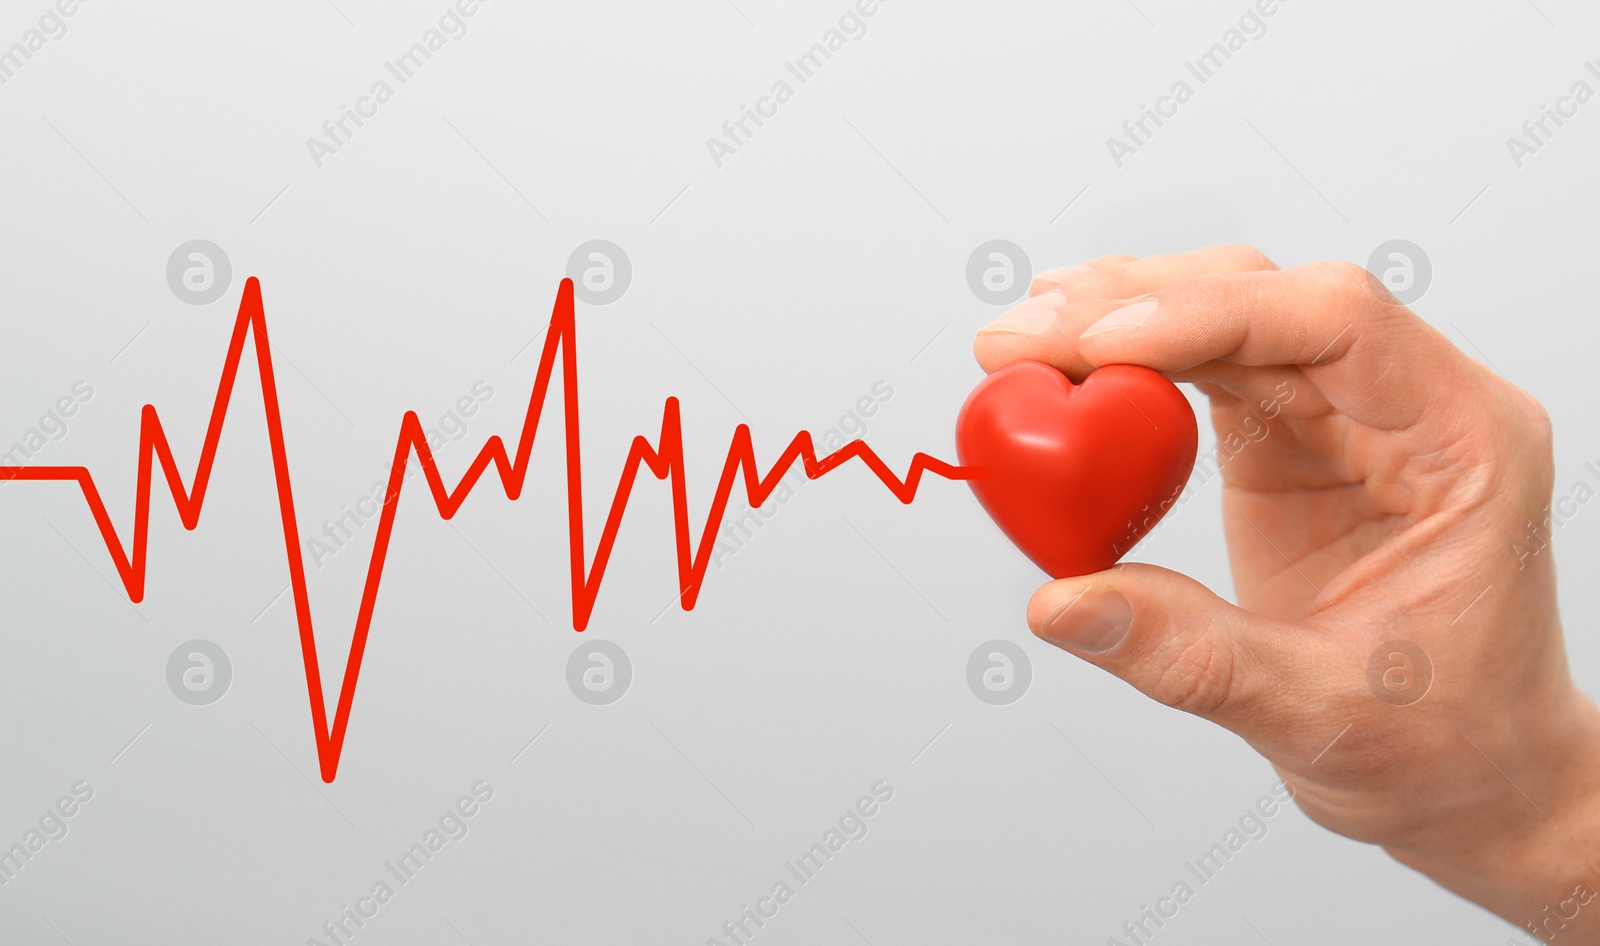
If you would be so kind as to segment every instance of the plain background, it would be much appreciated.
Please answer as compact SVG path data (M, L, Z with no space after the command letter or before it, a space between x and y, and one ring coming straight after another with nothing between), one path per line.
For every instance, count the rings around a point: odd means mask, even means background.
M1000 310L975 299L964 276L972 249L997 237L1025 247L1037 270L1094 256L1249 241L1283 264L1368 255L1397 237L1423 247L1435 274L1418 312L1549 406L1557 431L1558 490L1600 485L1591 388L1597 104L1588 104L1518 169L1505 140L1587 74L1597 14L1572 0L1472 0L1463 4L1289 3L1203 87L1183 69L1250 9L1243 0L982 4L891 0L719 170L705 144L847 12L844 0L512 4L493 0L319 170L305 145L447 11L445 0L118 4L92 0L0 92L0 446L11 444L80 379L95 393L34 462L89 466L124 536L131 534L140 406L154 403L188 476L197 453L245 275L262 278L302 529L313 534L382 478L405 410L432 424L480 379L494 395L439 459L453 481L488 434L514 435L527 401L541 330L573 248L599 237L626 249L634 283L616 304L579 307L585 477L592 537L634 434L656 435L667 395L683 400L692 516L700 521L734 426L747 421L769 460L798 429L827 430L879 380L893 389L865 436L899 470L918 449L952 458L954 413L979 375L968 340ZM906 507L857 467L806 485L709 578L695 611L677 609L668 493L649 477L636 490L588 635L617 642L632 658L632 690L610 707L582 704L565 684L572 649L559 421L544 424L528 492L513 505L488 484L447 524L414 481L403 501L338 781L319 782L287 576L255 370L243 370L199 530L187 534L157 487L146 602L130 605L79 495L65 483L0 486L0 845L11 845L77 779L96 797L0 894L0 940L17 944L302 943L358 897L478 779L495 798L353 941L377 944L704 943L880 779L896 790L869 827L754 937L755 944L1102 943L1177 881L1275 781L1269 767L1230 734L1146 701L1123 684L1032 639L1021 615L1040 576L996 531L962 485L932 478ZM1325 833L1291 810L1198 893L1154 942L1303 944L1504 943L1515 931L1366 847ZM1596 693L1600 514L1585 506L1555 534L1574 673ZM319 646L332 703L373 539L371 525L309 578ZM1133 554L1230 591L1213 480ZM180 703L166 685L167 656L191 638L214 640L232 658L232 690L210 707ZM221 302L193 307L167 288L167 257L191 239L214 240L231 256L235 279ZM969 655L999 637L1032 657L1032 689L1013 706L981 703L965 681ZM1105 139L1185 77L1195 97L1119 170ZM47 8L42 0L7 0L0 44L16 42Z

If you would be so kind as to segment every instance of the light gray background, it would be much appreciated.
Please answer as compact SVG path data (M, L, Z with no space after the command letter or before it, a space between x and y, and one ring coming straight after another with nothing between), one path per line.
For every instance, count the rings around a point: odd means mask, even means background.
M1600 104L1589 104L1519 171L1504 141L1586 73L1597 13L1571 0L1409 4L1293 0L1120 171L1104 143L1248 9L1245 0L982 4L894 0L719 171L704 145L848 8L844 0L520 4L493 0L320 171L304 143L439 18L446 0L306 0L248 7L88 2L0 93L0 446L13 442L80 378L95 394L36 462L89 465L126 537L131 531L139 408L155 403L182 464L192 470L245 275L262 277L302 527L312 533L383 474L404 411L434 420L481 378L495 395L440 463L454 476L489 433L515 434L538 351L512 357L543 327L571 249L599 237L627 249L635 282L617 304L579 309L586 478L593 536L634 433L656 434L665 396L682 398L694 516L702 517L733 426L747 418L769 459L800 428L823 432L879 379L894 389L866 436L900 470L919 449L951 458L953 416L978 374L967 340L999 311L976 301L964 281L968 253L994 237L1020 243L1040 269L1092 256L1251 241L1285 265L1334 256L1362 262L1384 240L1412 239L1430 254L1435 280L1417 310L1550 406L1558 436L1558 489L1591 478L1594 175ZM0 938L9 943L304 943L479 778L495 786L495 800L353 940L375 944L705 943L878 779L894 785L894 801L753 940L759 944L1100 943L1172 886L1274 781L1269 767L1232 735L1144 700L1123 684L1032 639L1021 608L1041 576L995 530L962 485L933 479L904 507L859 468L807 485L708 581L696 610L662 609L677 592L666 488L646 477L630 508L590 632L632 656L633 689L614 706L582 704L565 685L570 631L559 422L546 423L526 497L513 506L487 485L447 524L414 481L405 494L338 781L319 782L294 624L255 374L244 368L200 529L186 534L158 486L146 602L130 606L77 491L64 483L0 485L0 844L11 845L74 780L89 779L96 797L0 894ZM1504 943L1514 931L1364 846L1329 835L1291 811L1187 904L1156 943ZM1574 671L1592 693L1600 683L1596 614L1597 514L1586 509L1556 533ZM371 546L371 527L309 579L331 707ZM1214 481L1134 554L1229 590ZM171 649L193 637L216 641L233 659L232 691L210 707L180 703L164 677ZM965 683L972 649L994 637L1016 641L1033 659L1032 691L1010 707L981 703ZM167 255L197 237L225 247L236 275L222 302L193 308L167 289ZM0 45L21 39L45 0L7 0Z

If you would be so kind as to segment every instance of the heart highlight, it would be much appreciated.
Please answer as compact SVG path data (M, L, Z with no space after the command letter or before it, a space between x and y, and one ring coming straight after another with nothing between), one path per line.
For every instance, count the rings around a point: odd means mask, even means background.
M1143 538L1175 503L1192 470L1199 440L1194 413L1182 392L1160 373L1137 365L1112 365L1096 369L1079 385L1049 365L1023 361L989 375L974 388L957 416L956 437L960 464L983 469L983 476L967 481L982 506L1019 549L1053 578L1078 576L1109 568Z

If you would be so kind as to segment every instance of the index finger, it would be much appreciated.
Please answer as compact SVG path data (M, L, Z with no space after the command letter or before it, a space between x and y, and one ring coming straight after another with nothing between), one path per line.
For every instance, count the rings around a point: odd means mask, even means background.
M1287 270L1210 276L1179 284L1111 311L1080 332L1075 342L1082 355L1094 364L1131 363L1177 374L1214 361L1247 367L1298 366L1338 411L1361 423L1389 430L1414 424L1426 406L1463 393L1458 385L1482 385L1479 367L1436 330L1397 301L1374 277L1353 263L1328 261Z
M1130 298L1159 290L1183 281L1214 273L1234 273L1277 269L1276 265L1261 251L1251 246L1234 244L1210 246L1184 253L1158 255L1141 258L1126 256L1103 257L1086 263L1045 272L1035 277L1030 287L1030 296L1058 290L1070 301Z

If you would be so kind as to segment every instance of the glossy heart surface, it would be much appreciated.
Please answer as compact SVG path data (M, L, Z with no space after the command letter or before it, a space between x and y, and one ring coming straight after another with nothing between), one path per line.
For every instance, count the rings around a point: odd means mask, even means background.
M1195 416L1184 394L1159 372L1135 365L1110 365L1095 370L1079 385L1049 365L1026 361L990 374L973 389L958 415L956 433L958 455L962 466L981 468L982 476L968 481L979 502L1010 539L1044 571L1056 578L1089 574L1112 566L1151 530L1176 501L1194 467L1198 438Z

